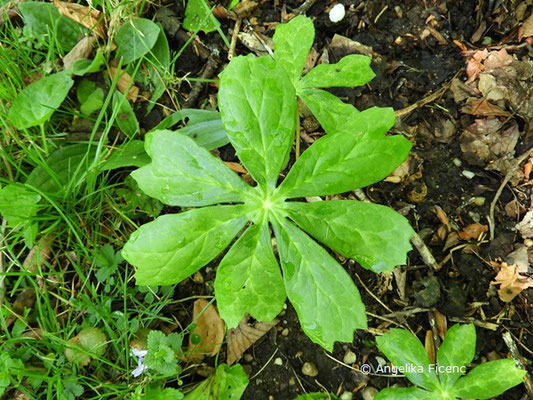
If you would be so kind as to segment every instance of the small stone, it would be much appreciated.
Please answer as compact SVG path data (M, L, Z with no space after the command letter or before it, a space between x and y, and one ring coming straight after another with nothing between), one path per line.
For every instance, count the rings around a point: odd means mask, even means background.
M363 389L361 393L362 395L362 399L365 400L373 400L378 392L378 391L376 388L369 386L364 389Z
M345 353L343 360L344 363L350 365L356 362L357 356L356 358L356 354L349 350Z
M344 5L339 3L340 4L336 4L334 7L333 6L329 12L329 18L331 22L336 23L342 21L344 18L346 13Z
M459 159L458 158L454 158L452 161L453 163L456 167L460 167L462 165L462 161Z
M352 400L353 398L353 393L346 391L345 392L344 391L340 397L340 400Z
M283 365L283 362L281 358L279 357L274 360L274 364L279 366Z
M246 354L245 353L244 358L246 362L250 362L253 361L254 357L250 354Z
M204 283L204 279L202 275L198 270L192 277L193 282L197 284L201 284Z
M472 179L475 175L475 173L471 171L467 170L463 170L462 173L462 175L468 179Z
M484 205L485 204L486 198L484 197L475 197L473 202L476 206L480 206L480 207Z
M284 329L283 329L282 333L281 331L282 336L288 336L289 332L289 330L290 329L286 328Z
M314 364L310 362L305 362L302 367L302 373L307 376L314 377L318 375L318 370L315 364Z
M274 397L273 396L269 396L269 400L274 400Z
M296 381L294 377L291 377L289 380L289 385L290 385L294 386L296 383Z
M394 7L394 11L396 15L396 17L400 19L403 18L403 12L400 6L399 7L398 5Z

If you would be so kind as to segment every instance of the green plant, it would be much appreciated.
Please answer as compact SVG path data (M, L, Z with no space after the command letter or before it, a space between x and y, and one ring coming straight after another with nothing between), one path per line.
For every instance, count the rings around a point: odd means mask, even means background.
M467 325L454 325L447 333L443 342L438 351L436 364L431 363L423 346L414 335L405 330L397 329L391 329L390 333L376 338L378 348L410 381L418 387L400 388L387 388L378 393L376 400L416 399L435 400L453 400L457 398L480 399L488 399L499 395L508 389L521 383L526 371L516 368L512 359L502 359L485 363L479 365L463 376L466 371L466 365L470 364L475 356L476 338L475 328L473 324Z
M351 130L330 131L302 154L281 184L277 186L279 174L287 166L297 120L296 91L285 68L268 56L258 58L250 55L234 58L220 77L219 103L221 118L228 137L242 163L257 183L256 187L249 186L219 160L188 137L175 132L160 130L147 134L145 147L153 162L131 173L142 191L168 205L184 207L200 207L177 214L164 215L138 229L122 249L125 259L138 268L135 274L139 285L165 285L182 281L219 255L246 226L245 231L221 261L215 282L215 293L220 313L230 328L235 327L247 312L259 320L272 320L281 310L287 295L297 311L304 331L313 341L331 350L335 341L352 341L354 329L367 327L364 307L356 287L347 273L328 252L309 237L304 231L344 256L354 258L364 267L378 271L388 270L404 262L413 231L406 219L387 207L350 200L336 200L311 203L286 200L311 196L324 196L351 191L383 179L407 158L411 143L401 136L384 136L395 120L393 109L372 108L360 113L352 107ZM269 224L273 226L283 272L282 277L271 243Z

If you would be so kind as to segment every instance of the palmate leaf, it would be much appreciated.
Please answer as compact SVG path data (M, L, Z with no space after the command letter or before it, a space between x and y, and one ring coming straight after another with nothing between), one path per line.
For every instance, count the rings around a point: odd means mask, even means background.
M234 58L220 77L219 102L221 122L240 160L257 183L255 189L248 185L216 158L190 138L175 132L157 130L147 135L146 148L153 162L132 173L143 191L171 206L205 206L223 203L244 203L244 205L213 206L162 217L142 227L130 238L123 251L125 258L138 268L136 276L139 284L169 284L181 281L217 256L248 223L252 223L223 259L217 272L215 288L220 312L230 327L236 326L246 312L259 319L271 320L281 308L286 295L295 307L305 332L313 341L331 351L335 341L352 341L355 328L367 328L365 310L356 287L347 272L317 243L291 222L290 218L322 242L355 257L368 268L389 269L396 263L403 263L409 247L408 238L411 233L404 219L391 211L387 211L392 227L385 227L385 221L369 215L374 211L383 212L379 206L346 204L339 210L311 208L285 203L286 198L340 193L370 184L384 177L405 159L411 145L403 137L385 137L385 133L394 124L394 113L390 110L371 109L361 113L326 92L313 88L302 89L318 102L323 99L336 110L320 111L333 131L307 149L295 164L280 187L276 188L280 172L286 167L296 125L296 85L307 52L295 47L296 40L284 43L291 31L280 28L275 61L268 57L257 58L252 55ZM328 67L328 83L365 80L346 67L357 60L351 57L342 64L338 74ZM310 46L309 22L302 17L295 19L302 30L303 47ZM281 274L270 242L269 223L273 226L278 246ZM346 232L351 236L361 235L373 248L352 247L356 241L344 238ZM382 234L403 242L393 248L377 237ZM363 214L361 224L347 226L359 211ZM379 245L391 252L386 256L377 253ZM293 49L296 57L284 63ZM334 235L327 233L330 221ZM342 115L342 125L334 120ZM312 74L308 82L316 85ZM374 229L362 225L375 224ZM172 120L184 119L181 114Z
M349 275L326 251L293 224L285 220L281 220L273 224L278 246L286 292L299 317L302 328L312 341L332 352L334 341L352 342L354 329L367 329L367 324L365 310L358 291Z
M388 207L369 203L347 200L333 200L328 201L308 203L290 202L286 204L289 216L304 230L316 239L342 255L354 259L364 267L379 272L392 270L396 265L405 264L406 254L411 248L409 241L414 232L409 223L404 217Z
M219 104L222 121L230 141L242 163L258 184L267 187L273 188L277 181L279 173L287 164L296 122L296 110L295 91L282 67L268 56L257 58L253 55L235 57L220 76Z
M272 248L270 233L267 224L256 224L249 227L246 231L229 251L219 265L215 282L215 293L221 317L226 321L229 329L236 328L247 312L259 321L272 321L281 311L286 297L280 269Z

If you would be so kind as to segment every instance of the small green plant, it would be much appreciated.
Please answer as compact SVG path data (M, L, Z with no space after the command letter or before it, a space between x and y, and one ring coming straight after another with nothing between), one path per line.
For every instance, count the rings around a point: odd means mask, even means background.
M184 207L199 207L177 214L164 215L138 229L122 249L125 259L137 267L136 278L139 285L165 285L180 282L219 255L246 226L245 231L221 261L215 281L215 293L220 313L230 328L236 327L247 312L262 321L272 320L281 310L287 296L296 309L304 331L315 342L331 350L335 341L352 341L354 329L367 327L365 310L356 287L347 273L324 248L310 238L308 234L344 256L354 258L364 267L380 272L404 263L413 231L406 219L387 207L350 200L336 200L311 203L286 200L314 196L324 196L347 192L377 182L385 177L404 161L411 147L410 142L401 136L384 136L395 120L393 109L372 108L361 112L341 102L343 109L350 109L350 129L331 130L302 154L278 187L278 177L288 163L297 121L296 84L278 58L247 56L234 58L220 77L219 103L221 119L229 139L242 163L257 183L255 187L248 185L218 159L187 136L167 130L154 131L146 136L145 147L153 162L131 173L142 191L168 205ZM283 275L280 270L272 247L270 225L275 233ZM332 75L332 82L339 82L346 73L345 68L338 68L338 76L328 67L326 77ZM298 52L298 66L293 69L299 76L307 53ZM302 80L317 81L308 75Z
M431 364L427 354L423 346L415 336L406 330L392 329L390 333L376 338L378 348L406 378L418 387L400 388L387 388L378 393L376 400L414 399L439 400L454 400L458 398L479 399L488 399L499 395L508 389L521 383L526 371L516 368L513 359L502 359L485 363L479 365L463 376L466 371L466 366L471 363L475 355L476 335L474 324L467 325L454 325L447 333L443 342L438 351L436 364Z

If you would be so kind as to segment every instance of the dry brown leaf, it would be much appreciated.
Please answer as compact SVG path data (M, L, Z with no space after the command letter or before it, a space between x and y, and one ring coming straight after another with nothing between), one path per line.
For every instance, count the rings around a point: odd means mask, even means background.
M189 345L187 358L190 360L200 360L205 356L213 356L220 350L224 337L224 323L220 317L214 305L210 304L204 299L199 299L194 302L193 311L193 320L196 324L196 327L189 336ZM201 339L200 343L196 344L191 343L193 334L197 334Z
M273 327L278 324L279 320L273 320L271 323L259 322L250 323L251 317L247 315L241 322L237 328L228 330L227 335L227 345L228 349L227 364L231 365L240 359L246 350L248 349L268 332Z
M500 266L500 271L491 283L495 285L500 285L500 289L498 290L498 294L501 300L505 302L510 302L520 293L524 290L533 286L533 279L519 274L518 269L516 264L508 265L503 261Z
M518 40L520 40L523 38L527 38L533 36L533 11L531 14L524 22L519 28L518 33Z
M126 71L121 71L117 83L117 87L120 92L126 95L126 98L130 101L134 102L137 100L139 93L139 88L134 85L131 77ZM108 70L106 71L110 78L114 80L118 70L115 66L110 66Z
M446 228L448 232L451 232L451 227L446 213L440 206L436 205L434 207L434 212L439 220Z
M63 57L63 62L65 69L70 69L75 61L88 58L92 51L95 44L96 44L97 40L94 36L90 35L82 38L70 52Z
M229 168L235 172L240 173L247 174L247 170L240 164L235 162L229 162L225 161L224 164L229 167Z
M53 3L61 14L79 23L93 32L102 39L106 39L106 34L102 14L101 12L79 4L53 0Z
M492 72L497 69L510 65L514 60L512 55L508 54L505 49L502 49L498 51L492 51L484 62L485 72Z
M484 98L477 99L473 98L469 98L466 103L461 109L461 112L477 116L510 116L510 113L504 110L500 107L490 103Z
M485 68L482 62L488 57L489 53L487 49L483 49L485 50L471 52L473 51L462 52L465 55L470 58L467 60L466 73L468 78L467 83L474 81Z
M473 239L477 239L483 232L487 232L488 230L488 226L476 222L474 223L469 225L465 227L462 231L458 232L458 236L463 240L467 241Z
M514 149L518 141L520 135L517 123L512 121L507 129L503 129L504 124L496 118L486 118L484 119L476 119L474 124L470 125L460 136L460 147L466 161L471 164L484 167L489 163L497 160L503 157L508 157L512 158L514 154Z
M409 172L412 159L410 155L405 161L401 164L387 177L385 179L386 182L395 183L399 183L403 181L409 177Z
M528 211L524 217L521 222L516 225L516 228L524 239L533 238L533 211Z

